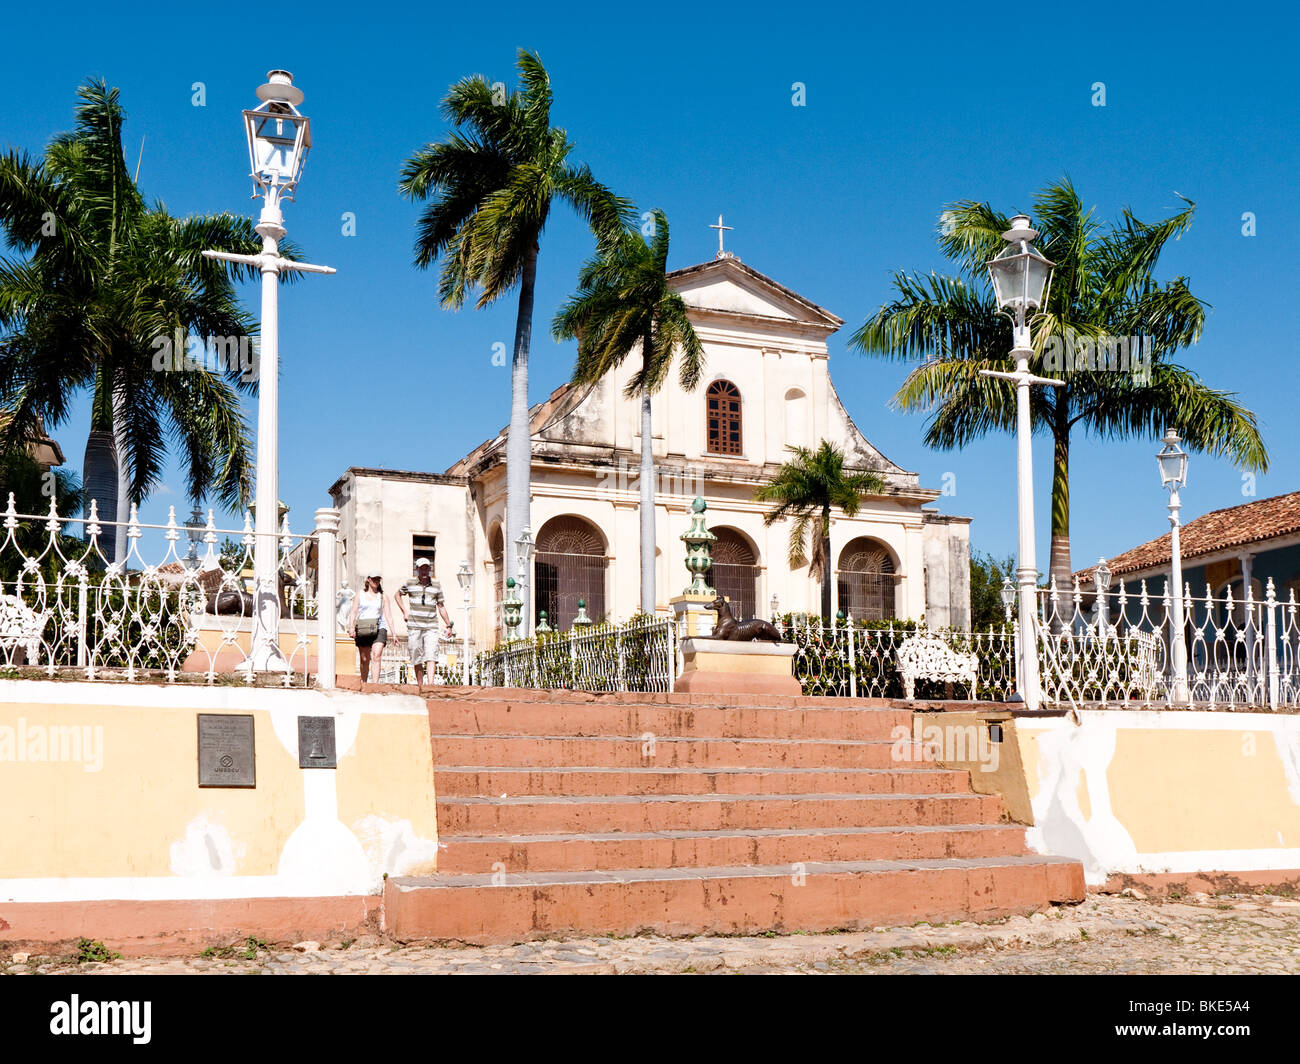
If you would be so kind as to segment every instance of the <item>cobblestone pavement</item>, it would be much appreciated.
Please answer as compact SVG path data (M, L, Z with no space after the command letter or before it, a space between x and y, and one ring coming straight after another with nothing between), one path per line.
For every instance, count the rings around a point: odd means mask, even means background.
M245 944L196 957L76 963L73 959L0 955L0 970L13 974L117 973L216 974L524 974L539 973L952 974L1025 974L1300 973L1300 900L1262 895L1196 894L1177 900L1148 899L1138 891L1119 895L1090 895L1083 904L988 924L960 923L825 934L670 939L653 936L544 940L509 946L400 946L372 937L329 943L302 943L263 949Z

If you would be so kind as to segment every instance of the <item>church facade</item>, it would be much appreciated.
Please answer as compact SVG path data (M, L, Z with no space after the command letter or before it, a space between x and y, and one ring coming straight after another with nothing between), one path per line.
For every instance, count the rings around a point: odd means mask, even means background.
M670 273L706 351L705 371L696 391L681 390L674 373L653 401L657 613L689 583L682 540L694 497L707 500L706 524L717 537L711 583L730 598L736 616L770 616L774 602L782 612L820 612L820 590L805 567L794 569L787 563L788 521L766 526L754 492L790 457L787 445L814 447L824 438L844 450L849 468L874 470L886 481L887 492L867 498L855 517L833 516L831 531L834 606L857 619L909 618L969 628L969 519L939 514L932 505L940 494L877 450L855 425L837 395L828 371L828 340L843 320L726 253L714 260ZM568 628L582 599L592 619L624 620L639 609L639 515L640 401L622 394L637 358L635 351L620 370L588 389L564 385L530 411L532 438L531 528L536 546L529 579L535 616L544 609L553 628ZM415 557L431 557L460 637L464 606L455 573L464 559L473 574L470 630L474 649L490 648L501 636L500 605L505 577L518 575L514 546L502 540L506 500L505 430L439 474L350 467L329 490L340 513L341 574L353 589L372 571L383 574L388 591L410 576Z

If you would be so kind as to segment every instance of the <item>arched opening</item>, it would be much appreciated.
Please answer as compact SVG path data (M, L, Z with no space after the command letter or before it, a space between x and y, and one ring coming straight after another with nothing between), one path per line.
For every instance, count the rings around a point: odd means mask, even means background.
M498 523L489 534L488 543L493 575L495 596L492 604L495 623L500 631L504 631L504 622L501 611L501 606L505 593L504 581L506 577L504 558L504 539L502 526Z
M567 515L548 520L537 535L534 562L533 615L535 624L543 610L547 613L547 622L553 628L561 630L569 628L578 612L578 600L585 600L588 617L598 621L605 617L605 582L606 564L604 542L596 527L579 517Z
M848 543L840 554L837 578L838 609L857 620L880 620L895 616L895 564L889 549L878 541L865 537L858 537Z
M712 568L706 579L725 598L729 599L733 615L739 619L748 619L758 616L757 610L759 579L759 568L755 551L746 538L736 530L724 527L716 527L710 530L717 536L712 551Z
M740 456L743 452L741 395L736 386L729 381L720 379L711 383L706 390L707 442L707 452L715 454Z

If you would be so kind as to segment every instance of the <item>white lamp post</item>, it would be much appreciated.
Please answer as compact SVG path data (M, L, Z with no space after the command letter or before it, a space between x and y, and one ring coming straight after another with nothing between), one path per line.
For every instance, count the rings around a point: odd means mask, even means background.
M469 635L469 622L471 603L471 590L473 578L472 570L468 561L463 559L457 571L457 579L463 593L463 618L464 624L462 636L463 648L463 684L468 687L470 683Z
M1053 264L1030 244L1039 235L1030 225L1028 216L1018 215L1011 219L1010 227L1002 236L1009 246L987 264L999 308L1011 318L1013 325L1013 345L1011 353L1016 369L1012 372L981 370L980 374L1014 381L1017 386L1017 449L1019 544L1017 576L1019 588L1019 646L1018 693L1014 700L1022 700L1028 709L1036 711L1041 700L1035 598L1037 574L1034 533L1031 436L1030 384L1060 387L1064 382L1032 375L1028 362L1033 353L1030 327L1031 311L1039 311L1045 305Z
M1105 637L1108 630L1108 612L1109 608L1107 595L1112 579L1112 574L1103 556L1094 570L1093 577L1096 591L1097 607L1097 619L1099 635Z
M533 626L529 602L530 582L528 576L528 569L534 546L530 528L524 527L515 542L518 571L516 583L516 592L521 602L520 622L517 634L517 638L526 638Z
M1172 584L1171 653L1173 673L1173 699L1178 702L1188 701L1184 605L1180 539L1180 488L1186 484L1188 457L1179 445L1180 438L1175 430L1170 427L1163 438L1163 447L1157 456L1163 486L1169 491L1168 509L1171 528L1171 574Z
M258 354L258 411L254 567L255 595L252 649L248 667L253 671L288 671L289 665L278 645L280 603L277 583L278 437L278 312L277 289L282 270L332 274L333 268L293 262L279 256L279 241L286 236L280 202L293 199L311 143L309 119L297 110L304 93L292 85L292 75L282 70L269 71L267 83L257 89L260 106L243 112L255 192L265 200L256 227L264 248L256 255L204 250L205 257L259 267L262 279L260 344Z

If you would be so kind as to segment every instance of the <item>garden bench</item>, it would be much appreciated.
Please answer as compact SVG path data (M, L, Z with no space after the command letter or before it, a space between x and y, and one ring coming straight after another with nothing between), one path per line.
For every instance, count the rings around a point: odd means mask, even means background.
M954 650L942 639L927 635L914 635L903 641L896 652L896 664L904 686L906 699L913 701L916 681L922 679L948 683L961 683L967 685L969 698L974 698L978 669L978 659L975 653L960 653Z

